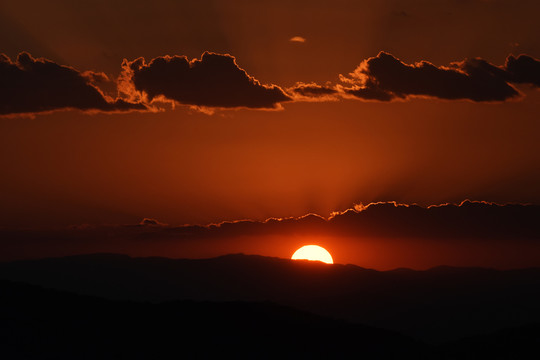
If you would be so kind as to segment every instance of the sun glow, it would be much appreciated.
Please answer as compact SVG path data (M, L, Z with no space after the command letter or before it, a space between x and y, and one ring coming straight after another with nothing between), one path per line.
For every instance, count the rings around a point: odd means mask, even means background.
M320 261L329 264L333 264L333 259L330 253L324 248L317 245L307 245L300 248L292 255L291 259L296 260L305 260Z

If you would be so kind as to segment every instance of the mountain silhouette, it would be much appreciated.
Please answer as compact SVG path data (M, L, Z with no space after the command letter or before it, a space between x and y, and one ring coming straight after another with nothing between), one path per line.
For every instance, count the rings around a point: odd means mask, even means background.
M350 356L373 359L432 359L435 354L432 348L395 332L325 318L302 311L269 303L175 301L156 304L143 302L119 301L109 300L46 289L31 285L1 280L0 287L2 294L2 306L0 310L0 350L4 359L157 359L174 358L205 359L214 358L259 359L346 358Z
M114 300L159 303L182 300L222 302L226 301L269 302L298 309L322 316L396 331L432 344L437 344L483 334L509 327L518 327L533 322L540 322L540 269L502 270L467 268L439 267L424 271L401 269L390 271L377 271L350 265L329 265L318 262L302 261L238 254L209 259L132 258L124 255L97 254L0 263L0 278Z
M531 323L521 326L502 329L491 333L466 338L440 345L437 350L437 354L445 359L465 360L486 359L494 360L513 359L518 359L522 360L529 359L538 359L540 356L540 323Z

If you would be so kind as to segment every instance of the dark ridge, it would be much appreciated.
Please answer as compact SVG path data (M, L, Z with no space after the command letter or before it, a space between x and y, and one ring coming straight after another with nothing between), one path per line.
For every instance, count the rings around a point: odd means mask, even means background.
M490 333L472 337L465 338L454 342L444 344L438 347L439 352L445 355L445 359L473 360L478 359L502 360L509 359L536 359L540 356L539 352L540 346L540 323L531 323L518 327L506 328Z
M440 267L424 271L398 270L381 272L350 265L328 265L322 263L237 254L208 259L132 258L124 255L96 254L0 263L0 279L23 282L50 288L115 300L160 303L177 300L270 302L299 309L320 315L392 330L433 343L439 343L509 327L516 327L532 322L540 322L540 268L504 271L491 269Z
M10 359L120 359L203 358L269 359L282 358L292 359L305 358L344 358L350 356L383 359L432 359L431 348L396 332L330 319L271 303L235 302L218 303L212 302L177 301L158 304L106 300L6 281L0 281L3 301L0 310L0 346L3 355Z

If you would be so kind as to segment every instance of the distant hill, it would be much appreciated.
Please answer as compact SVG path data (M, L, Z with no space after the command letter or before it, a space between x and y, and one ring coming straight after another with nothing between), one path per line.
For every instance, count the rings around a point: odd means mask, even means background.
M177 301L158 304L108 300L45 289L32 285L0 281L2 304L0 308L0 352L3 359L194 359L302 359L306 358L337 359L350 357L372 359L433 359L434 353L432 348L394 332L325 318L301 311L269 303L227 302L221 303L207 302Z
M516 327L506 328L490 333L476 336L440 345L437 350L438 355L444 354L443 359L468 360L486 359L493 360L505 360L509 359L530 360L535 360L540 358L540 323L532 323Z
M178 300L270 302L292 307L320 315L397 331L434 344L489 332L504 328L521 326L531 322L540 322L540 269L531 269L500 271L491 269L439 267L424 271L402 269L382 272L349 265L328 265L316 262L300 261L238 254L200 260L157 258L132 258L124 255L97 254L0 263L0 278L116 300L146 301L155 303Z

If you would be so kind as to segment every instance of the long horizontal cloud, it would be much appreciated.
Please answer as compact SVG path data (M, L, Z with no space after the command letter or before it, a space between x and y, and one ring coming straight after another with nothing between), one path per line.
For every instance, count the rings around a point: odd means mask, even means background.
M264 221L243 220L203 226L195 225L169 226L154 219L143 219L140 224L123 226L84 226L63 230L18 230L0 229L0 246L4 251L0 256L0 261L28 256L41 256L45 253L53 253L62 249L80 252L79 246L90 251L114 251L128 252L137 246L152 249L153 244L170 244L171 248L186 242L203 246L209 241L217 240L212 244L225 244L236 239L249 238L262 244L266 242L266 236L284 239L293 239L299 236L325 236L336 238L344 237L361 239L400 239L426 240L432 243L466 244L472 241L480 241L486 244L494 242L509 244L526 243L540 245L540 206L515 204L501 205L483 202L466 201L458 205L449 204L427 207L397 204L392 202L376 203L365 206L359 206L326 218L312 214L297 218L271 219Z
M141 104L131 103L121 99L110 99L91 83L107 79L103 73L86 72L82 73L70 67L57 64L49 60L33 58L30 54L23 52L18 55L17 59L13 61L4 54L0 54L0 115L27 114L68 109L77 109L85 111L95 111L112 112L136 110L146 110L145 106Z
M161 97L182 104L206 107L229 108L277 108L281 102L293 100L282 89L275 85L263 85L244 70L238 66L234 57L230 55L205 52L200 59L188 60L187 56L165 56L154 58L148 63L142 58L123 62L122 86L125 92L133 96L135 92L140 92L150 101Z
M299 218L271 219L262 222L249 220L229 222L206 226L187 226L171 228L167 231L180 237L184 234L190 237L262 235L267 234L318 234L352 236L411 238L427 238L435 240L439 238L464 239L473 238L496 239L533 239L540 240L540 228L537 223L540 218L540 206L515 204L501 205L487 202L466 200L460 204L447 204L425 207L387 202L374 203L366 206L357 206L353 209L337 213L326 219L318 215L307 215Z
M364 60L349 77L341 76L341 80L347 85L336 86L343 94L366 100L374 100L387 101L398 98L402 99L412 96L428 97L451 100L464 99L475 101L504 101L521 95L511 84L515 83L528 84L539 87L540 81L540 61L527 55L521 55L516 58L512 56L508 57L504 66L497 66L479 58L468 59L452 63L448 66L436 66L426 61L421 61L415 64L406 64L391 54L382 51L376 56Z

